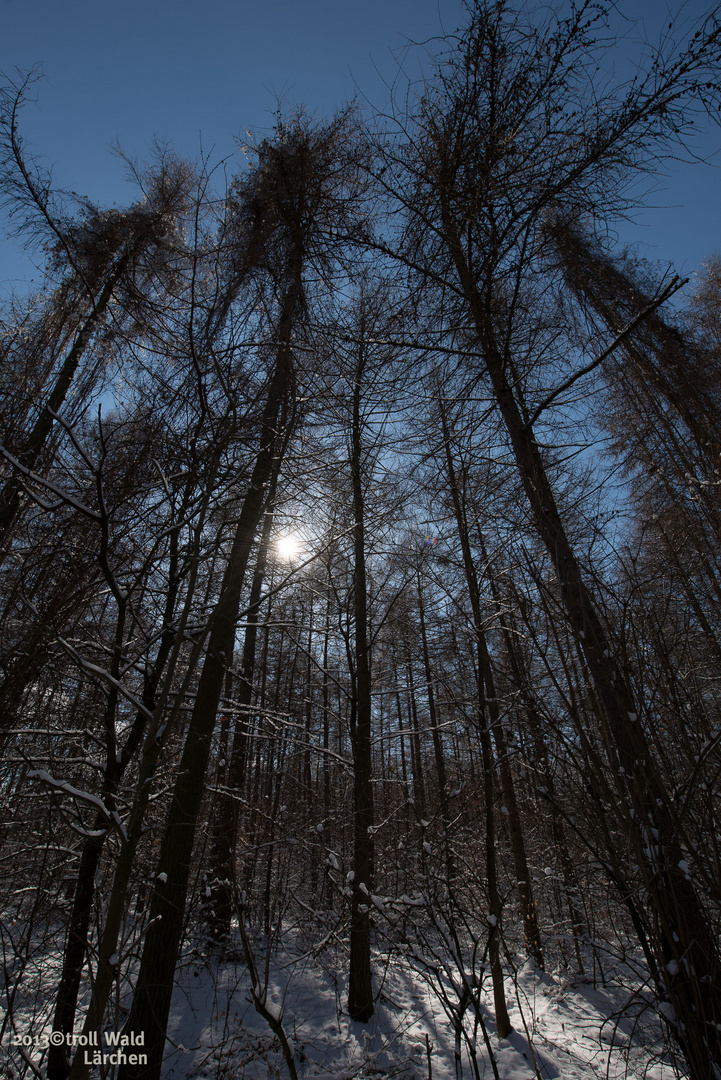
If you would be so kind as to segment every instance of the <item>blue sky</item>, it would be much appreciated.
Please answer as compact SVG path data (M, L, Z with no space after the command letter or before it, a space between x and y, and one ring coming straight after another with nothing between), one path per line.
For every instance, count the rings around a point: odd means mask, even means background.
M408 40L423 41L456 28L463 20L461 0L365 0L358 5L339 0L265 0L0 0L0 72L40 68L44 74L23 114L22 127L27 146L53 165L54 182L106 205L128 203L134 196L121 163L108 149L116 140L132 156L145 157L154 135L173 144L181 155L196 157L201 147L216 161L237 154L237 137L271 128L277 98L324 114L358 93L379 104L387 97L382 79L393 79L398 52ZM720 245L718 196L721 189L721 135L716 129L703 138L703 153L715 156L719 166L669 164L671 179L661 181L651 197L657 208L638 212L637 223L624 229L624 242L640 243L647 258L674 262L688 274ZM20 278L39 276L14 242L6 241L0 232L0 292ZM668 7L648 0L621 5L632 19L646 19L651 36L666 19ZM692 21L707 9L701 0L683 4L684 19ZM416 55L405 62L410 71L419 69Z

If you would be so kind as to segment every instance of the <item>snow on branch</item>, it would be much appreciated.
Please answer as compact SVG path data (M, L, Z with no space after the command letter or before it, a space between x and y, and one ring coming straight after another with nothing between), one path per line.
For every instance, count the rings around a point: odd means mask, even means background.
M127 841L127 833L117 811L108 809L102 799L86 791L77 788L67 781L57 779L43 769L29 770L28 779L36 779L54 789L65 793L96 808L99 812L118 828L122 835Z
M116 679L105 669L88 661L65 639L58 637L59 642L82 668L86 672L93 674L112 685L121 694L139 711L149 719L153 719L153 713L131 692L126 688L122 682Z
M0 454L16 469L26 478L43 487L57 497L61 502L69 505L95 521L101 521L101 515L89 508L69 493L48 479L43 477L24 466L0 443ZM36 500L44 509L53 510L58 506L46 504L39 496L29 492L32 498Z

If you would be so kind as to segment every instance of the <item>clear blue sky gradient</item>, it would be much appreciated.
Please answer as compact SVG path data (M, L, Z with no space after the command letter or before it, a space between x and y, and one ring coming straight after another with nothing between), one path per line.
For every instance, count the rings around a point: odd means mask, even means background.
M392 80L406 41L421 42L457 28L464 20L461 0L364 0L357 5L345 0L252 0L0 0L0 71L8 75L38 67L44 74L22 116L22 130L28 148L53 165L55 185L82 193L101 205L126 204L136 196L127 183L124 166L108 149L117 141L130 156L145 157L155 136L172 144L182 156L197 157L201 147L215 161L231 156L230 169L239 166L238 143L249 129L257 134L271 129L278 97L288 105L303 104L310 112L327 113L357 94L381 106L388 96L383 82ZM690 273L721 244L719 198L721 191L721 135L717 129L705 134L699 149L717 165L669 165L670 178L661 180L650 199L657 208L639 211L635 224L623 228L622 241L641 245L641 253ZM5 240L4 219L0 219L0 293L25 278L40 278L15 241ZM645 21L651 40L682 5L630 0L621 6L628 18ZM705 0L691 0L681 8L688 25L709 9ZM411 52L404 63L409 74L419 71L419 55Z

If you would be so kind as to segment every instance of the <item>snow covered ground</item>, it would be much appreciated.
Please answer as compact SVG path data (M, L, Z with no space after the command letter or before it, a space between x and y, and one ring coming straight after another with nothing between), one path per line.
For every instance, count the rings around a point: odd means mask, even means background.
M529 1078L581 1080L626 1077L670 1080L675 1072L660 1060L660 1033L651 1013L638 999L629 1005L629 988L616 981L600 987L538 972L529 963L505 983L514 1030L506 1040L496 1037L489 984L482 995L482 1016L489 1043L467 1010L464 1016L465 1029L477 1057L474 1065L468 1040L464 1040L457 1069L454 1029L436 993L419 973L407 970L397 959L377 963L379 1004L370 1023L353 1023L344 1012L346 980L309 956L297 963L280 956L269 967L268 1000L280 1015L291 1046L299 1077L318 1077L324 1080L369 1080L386 1076L414 1080L456 1080L458 1076L518 1080ZM243 964L205 964L201 961L184 967L174 999L170 1035L176 1046L166 1054L165 1080L211 1080L290 1076L277 1041L253 1006ZM487 1046L495 1057L495 1071Z
M282 1021L299 1080L377 1080L394 1077L404 1080L620 1080L671 1080L675 1073L664 1053L661 1029L643 993L642 967L603 954L604 975L596 985L562 973L540 973L529 961L505 981L513 1030L507 1039L498 1039L494 1022L489 975L482 981L479 1010L467 1004L463 1012L463 1034L457 1043L451 1016L460 996L454 988L450 964L441 984L415 965L409 953L376 953L374 965L377 1008L368 1024L353 1023L345 1012L347 989L347 952L341 934L318 935L318 926L296 927L285 930L267 965L261 948L254 957L264 982L267 977L266 1009ZM246 963L240 954L229 958L188 949L178 974L172 1007L163 1080L286 1080L290 1075L278 1040L254 1007ZM60 953L56 949L30 957L0 1052L0 1079L16 1080L44 1075L45 1051L35 1046L25 1052L9 1047L11 1030L49 1034L52 996L59 973ZM115 1017L109 1017L109 1027L121 1030L130 1000L130 980L124 979L115 1000ZM112 1080L113 1068L102 1073Z

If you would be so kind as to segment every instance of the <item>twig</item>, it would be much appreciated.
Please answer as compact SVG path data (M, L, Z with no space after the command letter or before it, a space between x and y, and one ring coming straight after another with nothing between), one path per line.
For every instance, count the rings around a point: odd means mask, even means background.
M244 924L243 911L243 906L237 895L237 886L234 885L233 896L244 954L251 980L251 993L254 1006L256 1010L267 1023L274 1034L279 1040L291 1080L298 1080L293 1051L282 1024L282 1007L277 1014L267 1007L267 997L268 987L266 978L265 985L261 988L257 967Z

